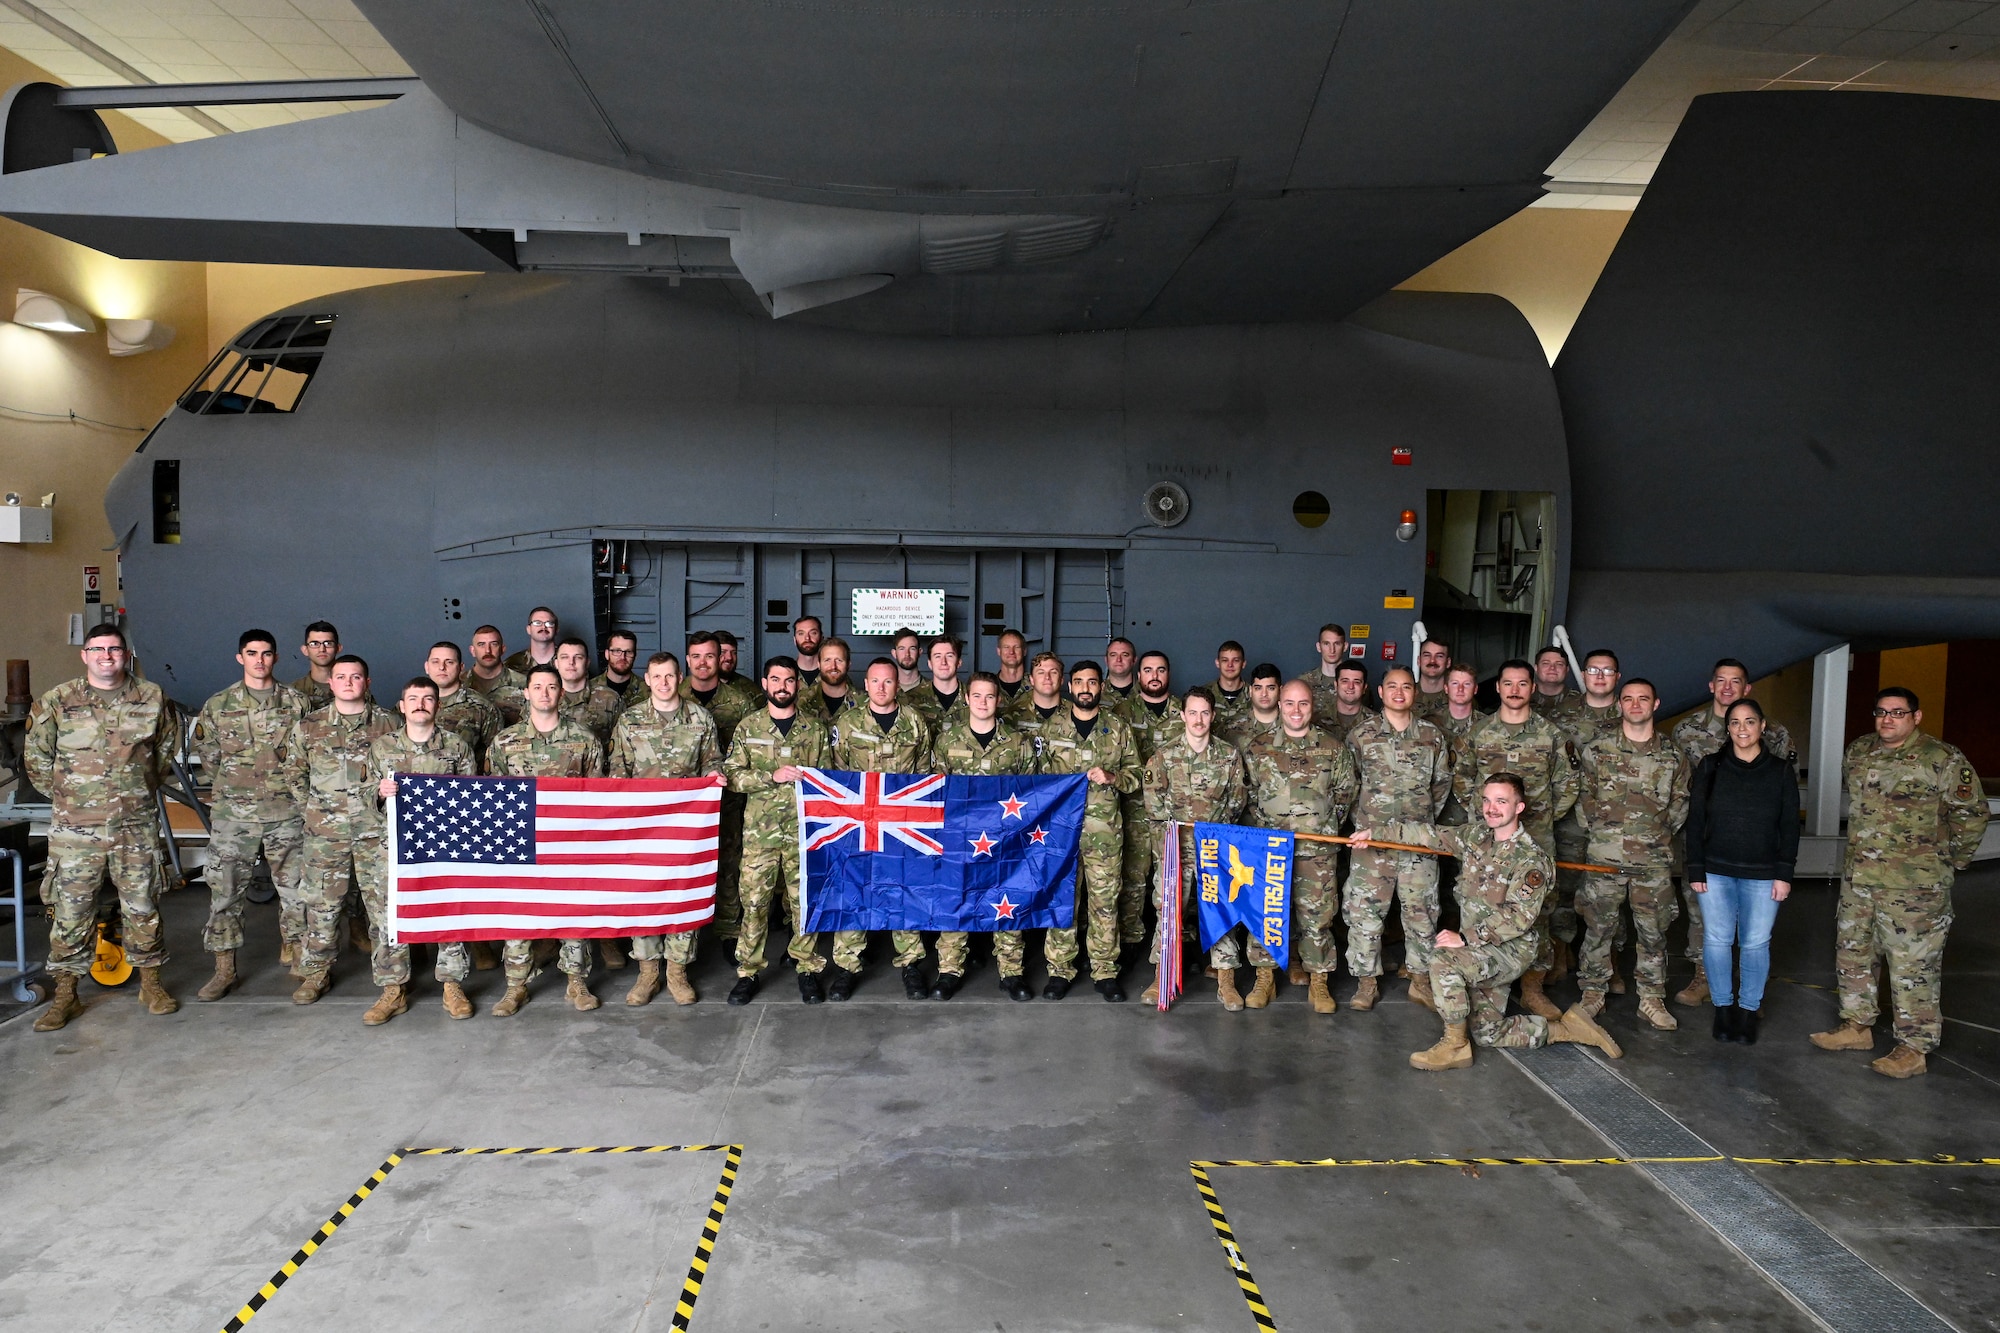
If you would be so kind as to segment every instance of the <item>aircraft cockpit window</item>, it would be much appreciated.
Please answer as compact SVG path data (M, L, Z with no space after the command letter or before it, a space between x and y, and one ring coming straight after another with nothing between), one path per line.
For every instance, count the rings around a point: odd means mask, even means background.
M274 317L254 325L218 355L178 403L184 409L199 415L294 412L319 364L336 317L331 314Z

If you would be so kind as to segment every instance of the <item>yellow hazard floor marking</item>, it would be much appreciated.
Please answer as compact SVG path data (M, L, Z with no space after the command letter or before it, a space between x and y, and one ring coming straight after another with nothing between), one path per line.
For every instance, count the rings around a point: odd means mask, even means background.
M1203 1163L1190 1162L1190 1168L1203 1203L1232 1274L1237 1282L1252 1316L1259 1328L1276 1332L1276 1323L1237 1243Z
M222 1327L221 1333L239 1333L308 1259L318 1252L333 1234L406 1158L479 1155L516 1156L689 1152L724 1152L725 1162L718 1188L708 1211L692 1263L676 1307L671 1327L681 1330L689 1329L695 1302L712 1257L723 1214L741 1164L743 1144L550 1147L446 1147L412 1148L393 1153Z

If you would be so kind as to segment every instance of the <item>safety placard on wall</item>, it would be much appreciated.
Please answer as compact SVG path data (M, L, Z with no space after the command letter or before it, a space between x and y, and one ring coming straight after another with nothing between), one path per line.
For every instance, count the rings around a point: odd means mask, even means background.
M859 636L886 636L907 628L922 634L934 635L943 633L945 591L940 589L855 588L852 594L852 633Z
M84 601L86 605L100 604L102 588L100 566L83 566Z

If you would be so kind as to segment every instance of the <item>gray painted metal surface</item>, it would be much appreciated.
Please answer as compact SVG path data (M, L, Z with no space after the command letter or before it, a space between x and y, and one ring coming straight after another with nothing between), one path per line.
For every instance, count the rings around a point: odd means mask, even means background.
M491 620L517 638L528 606L548 601L572 627L594 624L593 541L815 549L1070 552L1104 577L1109 552L1122 584L1122 631L1173 654L1186 684L1207 678L1216 643L1231 636L1293 672L1311 667L1321 623L1369 624L1372 667L1387 644L1406 654L1413 609L1385 608L1388 596L1422 596L1423 543L1396 540L1401 510L1423 510L1427 487L1566 489L1566 458L1551 378L1527 323L1499 298L1396 293L1350 322L975 340L879 337L770 321L727 303L725 290L628 279L524 277L438 279L342 294L298 309L339 315L319 371L294 411L223 416L171 411L113 483L107 497L140 650L178 697L198 698L230 677L235 632L254 622L281 633L325 616L385 679L418 662L427 643ZM154 464L179 461L179 543L152 540ZM1179 481L1192 498L1189 518L1168 530L1146 521L1139 500L1161 478ZM1329 521L1308 529L1292 518L1293 497L1311 488L1332 501ZM1102 587L1088 593L1097 640L1112 624Z

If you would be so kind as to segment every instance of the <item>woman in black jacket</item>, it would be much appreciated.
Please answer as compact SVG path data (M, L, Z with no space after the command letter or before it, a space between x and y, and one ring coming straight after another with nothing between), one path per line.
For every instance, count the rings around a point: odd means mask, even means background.
M1715 1039L1754 1043L1758 1035L1759 1013L1770 966L1769 943L1778 908L1790 892L1800 832L1798 782L1791 763L1763 748L1765 718L1756 700L1742 699L1730 706L1726 719L1729 743L1703 760L1692 777L1690 811L1686 826L1686 877L1690 890L1704 894L1704 962L1715 1008L1712 1032ZM1733 986L1732 948L1740 944L1741 979Z

